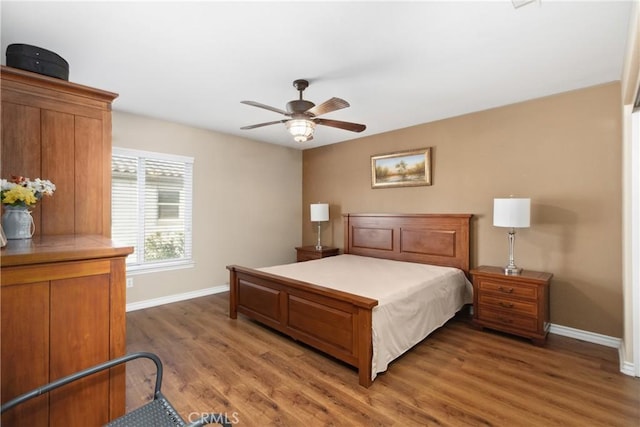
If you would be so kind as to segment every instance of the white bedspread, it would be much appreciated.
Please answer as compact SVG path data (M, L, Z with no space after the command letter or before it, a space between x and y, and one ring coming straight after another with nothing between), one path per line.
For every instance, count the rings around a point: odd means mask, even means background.
M466 304L472 302L472 286L460 269L374 258L346 254L298 263L262 268L258 270L378 300L379 304L373 309L372 318L373 355L372 362L372 380L378 373L386 370L390 362L408 350L455 315Z

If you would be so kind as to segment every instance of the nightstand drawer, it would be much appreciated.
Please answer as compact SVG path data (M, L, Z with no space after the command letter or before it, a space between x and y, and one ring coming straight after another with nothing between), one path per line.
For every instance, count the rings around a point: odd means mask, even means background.
M297 258L297 262L302 262L311 260L315 260L327 257L339 255L339 248L324 246L320 249L318 249L314 246L304 246L302 247L296 247Z
M538 286L528 286L517 283L509 282L504 282L496 280L482 278L479 281L479 290L482 292L489 292L511 296L535 300L538 298Z
M508 311L525 315L536 316L537 314L538 305L534 302L529 302L506 298L494 295L481 293L478 297L478 303L489 307Z
M320 253L304 252L299 252L297 255L297 262L302 262L311 260L320 259L322 258Z
M485 308L485 306L480 306L478 310L478 319L483 323L488 322L508 327L522 330L535 332L537 329L537 319L534 318L515 316L510 315L510 314Z

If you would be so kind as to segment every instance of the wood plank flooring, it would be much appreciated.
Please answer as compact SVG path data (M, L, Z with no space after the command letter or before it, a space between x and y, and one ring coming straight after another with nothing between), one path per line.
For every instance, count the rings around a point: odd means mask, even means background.
M228 292L128 313L127 318L127 351L154 351L163 361L165 368L162 390L183 417L202 412L224 412L239 426L352 426L356 425L379 426L639 426L640 422L640 379L619 374L617 350L550 334L546 347L536 347L523 339L473 328L463 315L453 319L393 363L387 372L379 375L369 390L359 386L356 370L241 316L236 320L228 319ZM127 409L131 410L151 398L155 377L153 363L140 360L127 364Z

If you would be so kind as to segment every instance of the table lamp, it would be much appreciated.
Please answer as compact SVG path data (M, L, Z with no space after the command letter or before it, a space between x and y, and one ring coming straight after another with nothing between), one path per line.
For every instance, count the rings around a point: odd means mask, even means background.
M317 222L318 232L317 239L316 250L322 250L321 239L321 222L329 221L329 205L325 203L319 203L315 204L310 204L310 216L312 222Z
M515 228L528 228L530 225L530 198L496 198L494 201L494 210L493 225L499 227L507 227L511 229L508 234L509 246L509 262L504 271L506 275L519 275L522 270L515 265L514 256Z

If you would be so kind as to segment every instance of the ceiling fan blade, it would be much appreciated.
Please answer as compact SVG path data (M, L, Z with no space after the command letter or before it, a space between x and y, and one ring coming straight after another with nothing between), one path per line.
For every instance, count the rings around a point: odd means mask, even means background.
M366 126L362 124L333 120L327 119L315 118L314 121L317 124L338 128L355 132L361 132L365 130Z
M311 108L304 113L309 114L313 116L317 116L348 107L351 105L345 100L338 98L334 97L322 103Z
M245 130L247 130L265 126L282 123L283 123L289 120L285 119L283 120L281 120L268 122L252 125L245 126L240 128L240 129Z
M253 101L242 101L240 102L247 105L254 106L260 108L261 108L275 112L289 116L290 114L288 112L278 108L270 106L260 103Z

